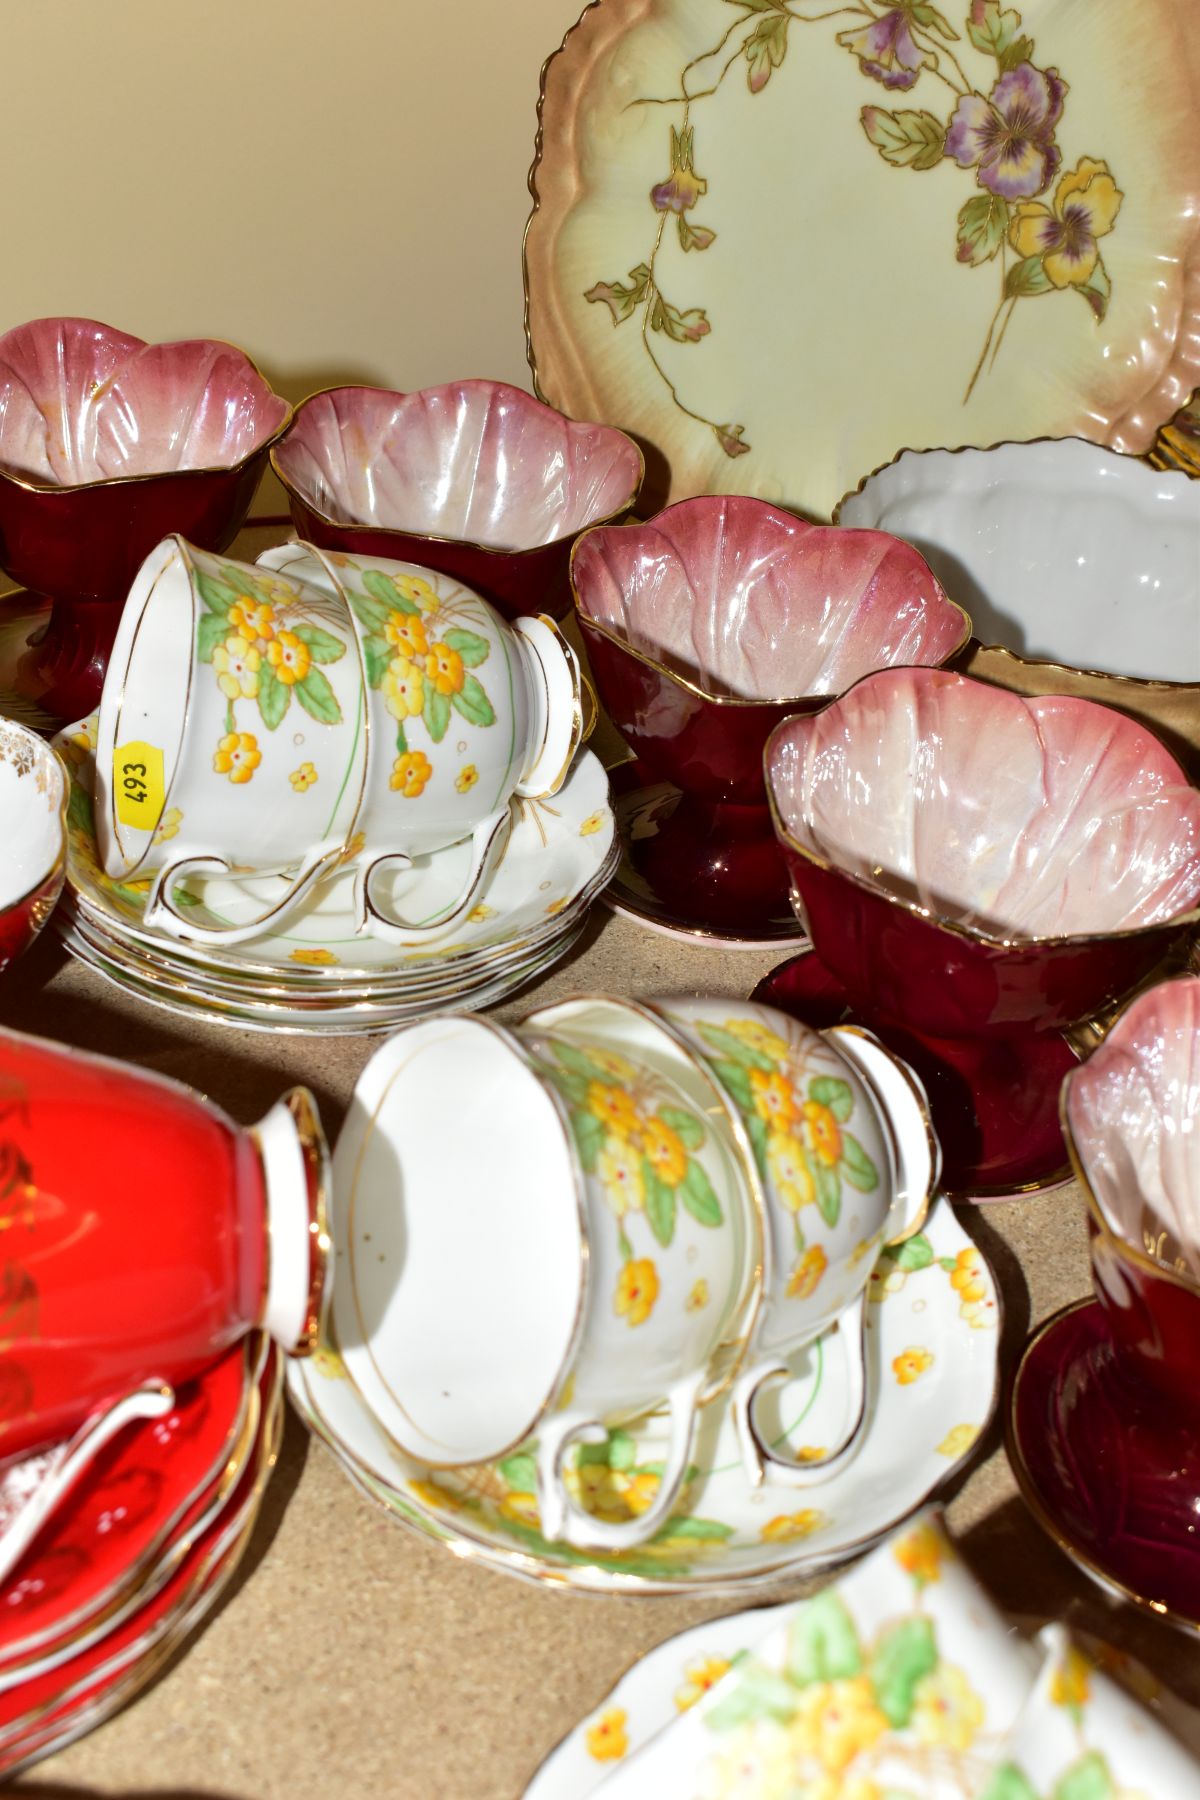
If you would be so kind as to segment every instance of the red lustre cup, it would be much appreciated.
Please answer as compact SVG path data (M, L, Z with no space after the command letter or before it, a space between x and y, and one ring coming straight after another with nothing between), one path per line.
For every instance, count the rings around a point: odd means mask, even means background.
M1200 1358L1200 978L1192 976L1160 984L1138 998L1121 1015L1094 1054L1065 1081L1062 1094L1063 1127L1074 1168L1087 1201L1094 1286L1113 1343L1127 1372L1170 1406L1194 1418L1200 1410L1197 1375Z
M327 1152L312 1098L302 1087L290 1091L255 1128L243 1131L196 1094L162 1077L14 1032L0 1033L0 1462L29 1454L83 1427L102 1438L106 1419L140 1392L147 1415L161 1409L160 1391L197 1375L251 1329L261 1327L289 1352L303 1355L317 1339L325 1288L328 1245L324 1222Z
M125 595L146 555L167 534L176 531L200 547L218 552L228 547L245 520L272 445L286 432L293 414L244 353L227 343L208 338L153 345L92 320L51 317L20 326L0 336L0 564L14 579L54 600L52 615L23 672L45 707L70 720L82 716L96 704Z
M771 894L748 896L742 924L751 931L786 902L786 872L775 848L763 777L763 749L773 729L789 716L815 710L871 670L899 663L942 664L964 647L971 621L946 595L917 551L882 532L815 526L751 496L702 496L672 505L647 523L594 529L581 536L571 558L576 613L600 698L649 781L668 781L681 790L686 802L664 829L671 833L681 908L689 895L711 914L688 842L702 843L720 882L734 881L749 836L770 848ZM636 841L625 847L636 863L648 850Z
M789 720L773 733L765 755L776 829L788 861L796 905L819 957L862 1018L924 1039L958 1085L966 1109L956 1121L933 1107L947 1153L948 1183L956 1192L980 1157L964 1147L986 1114L989 1133L1043 1143L1042 1163L1004 1192L1061 1174L1065 1158L1057 1116L1057 1082L1075 1058L1065 1043L1058 1080L1045 1080L1047 1037L1094 1015L1142 980L1200 917L1200 796L1158 740L1135 720L1079 698L1021 696L944 671L909 669L873 674L817 715ZM1039 1071L1033 1093L1022 1072Z
M321 548L417 563L461 582L491 601L508 619L543 611L559 619L569 607L568 563L573 543L583 529L622 515L634 504L644 477L644 461L636 443L614 427L570 420L516 387L475 378L407 394L363 386L338 387L313 394L298 407L293 431L270 460L287 493L297 535Z

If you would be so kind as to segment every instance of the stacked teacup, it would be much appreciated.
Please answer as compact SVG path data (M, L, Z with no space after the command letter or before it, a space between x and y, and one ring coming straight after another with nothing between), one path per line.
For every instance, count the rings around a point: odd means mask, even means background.
M381 1031L436 1007L481 1005L520 984L566 952L609 871L612 831L603 772L581 745L581 681L573 653L546 617L506 621L470 589L417 566L289 544L246 566L168 537L142 565L125 607L97 717L63 736L76 770L67 943L79 955L147 999L259 1027Z
M702 1417L732 1411L748 1479L808 1487L833 1478L860 1449L875 1405L862 1302L878 1249L918 1231L940 1171L923 1092L909 1070L865 1032L836 1029L820 1034L762 1006L734 1001L635 1002L590 996L536 1011L512 1032L486 1021L435 1018L398 1033L366 1066L335 1153L333 1230L335 1259L329 1339L310 1388L297 1371L298 1398L354 1475L379 1481L378 1445L389 1441L422 1467L468 1470L523 1452L535 1470L540 1533L588 1552L617 1553L653 1538L680 1502ZM789 1374L788 1359L834 1327L847 1367L841 1439L816 1456L793 1457L758 1420L761 1390ZM647 1502L629 1518L602 1517L581 1494L576 1453L617 1425L657 1412L667 1415L667 1451Z

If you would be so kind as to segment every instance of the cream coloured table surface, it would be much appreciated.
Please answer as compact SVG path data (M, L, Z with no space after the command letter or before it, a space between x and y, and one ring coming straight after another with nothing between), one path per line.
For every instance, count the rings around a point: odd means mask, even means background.
M395 1522L356 1490L290 1411L283 1446L248 1553L220 1607L156 1682L121 1715L27 1774L11 1791L46 1796L140 1794L221 1800L288 1800L327 1793L350 1800L516 1800L544 1757L642 1652L709 1616L737 1609L737 1599L605 1598L535 1586L461 1560ZM272 1036L184 1021L122 993L67 957L51 929L0 983L0 1023L134 1062L192 1084L243 1124L258 1119L286 1086L302 1080L314 1090L331 1141L341 1125L356 1078L379 1040ZM1051 1543L1021 1503L1002 1446L1004 1398L970 1469L946 1490L949 1520L970 1565L1006 1612L1030 1622L1065 1617L1129 1650L1186 1699L1200 1704L1200 1655L1190 1640L1155 1621L1109 1603ZM746 995L779 956L673 940L598 907L575 951L550 976L495 1011L508 1021L548 1000L580 990L638 996L674 993ZM1010 1376L1032 1324L1089 1290L1084 1214L1079 1191L1072 1186L1044 1196L960 1211L992 1265L1004 1297L1001 1367ZM779 1599L805 1591L800 1574L779 1586ZM238 548L253 555L266 539L249 532Z

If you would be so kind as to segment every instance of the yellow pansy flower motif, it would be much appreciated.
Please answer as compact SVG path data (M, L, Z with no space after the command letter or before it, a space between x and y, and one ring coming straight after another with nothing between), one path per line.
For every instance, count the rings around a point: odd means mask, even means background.
M786 1062L790 1053L785 1041L760 1021L755 1019L735 1019L725 1021L724 1030L761 1054L779 1062Z
M648 1470L629 1473L615 1469L606 1464L584 1463L568 1474L566 1483L575 1496L592 1515L607 1522L622 1523L649 1510L657 1495L661 1479L658 1474Z
M422 751L410 751L395 757L389 786L407 798L418 798L434 772L432 765Z
M979 1426L963 1423L952 1428L946 1435L936 1448L937 1453L951 1459L958 1459L970 1450L979 1437Z
M213 758L213 769L219 774L227 775L231 783L239 785L249 781L262 760L256 738L251 734L233 732L222 737Z
M295 949L290 952L290 959L302 965L319 967L335 965L340 960L333 951L324 947Z
M627 1753L629 1746L628 1736L626 1730L627 1712L620 1708L611 1708L600 1716L596 1723L585 1732L585 1742L589 1755L597 1761L610 1762L619 1760Z
M1098 239L1112 231L1124 197L1104 161L1085 157L1059 180L1050 206L1034 200L1017 205L1008 234L1013 247L1021 258L1040 257L1046 277L1055 289L1087 285L1099 261Z
M401 598L409 603L418 605L423 611L430 612L436 611L440 604L436 591L428 581L421 577L405 574L400 574L391 577L392 584Z
M811 1535L826 1523L826 1515L815 1509L803 1509L793 1514L776 1516L761 1528L760 1535L765 1542L787 1542L801 1540Z
M816 1187L802 1145L790 1133L773 1133L768 1137L767 1156L769 1174L784 1205L795 1213L815 1199Z
M932 1353L922 1347L909 1347L892 1360L892 1366L898 1385L908 1385L914 1382L933 1364L934 1358Z
M406 659L413 660L428 653L428 638L425 624L419 615L391 612L384 630L387 642L397 648Z
M639 1516L647 1512L657 1498L662 1476L651 1470L638 1470L628 1481L624 1491L624 1498L630 1513L634 1516Z
M274 610L272 606L260 602L248 595L242 595L230 610L228 617L229 623L235 634L250 642L268 643L274 636Z
M891 1295L898 1293L904 1288L909 1274L891 1259L885 1259L872 1270L868 1283L868 1298L870 1302L880 1304Z
M578 834L582 836L593 835L601 829L608 815L602 810L591 814L579 825Z
M915 1689L912 1728L918 1741L923 1744L942 1747L961 1753L969 1749L984 1722L985 1710L983 1702L971 1686L962 1670L951 1664L942 1663L919 1681Z
M308 674L311 664L311 656L307 645L298 635L288 630L280 630L267 647L268 661L277 679L289 687L303 681Z
M853 1268L874 1250L878 1237L868 1239L860 1239L852 1251L849 1260L849 1267Z
M387 711L400 722L407 718L420 716L424 708L424 677L416 663L404 658L395 658L390 663L380 685Z
M586 1102L588 1110L606 1126L609 1132L620 1138L640 1141L643 1122L640 1114L628 1094L617 1087L591 1080L588 1087Z
M258 694L261 655L253 644L240 635L233 635L213 651L213 665L217 672L218 685L228 699L253 698Z
M727 1673L731 1665L728 1659L717 1657L710 1657L685 1666L685 1684L675 1692L674 1700L677 1710L681 1712L687 1711Z
M675 1189L687 1176L687 1152L677 1133L660 1119L652 1118L644 1123L642 1139L642 1150L658 1178L667 1187Z
M495 916L495 909L481 903L472 909L468 917L468 923L482 923Z
M1062 1707L1079 1708L1085 1705L1090 1695L1092 1666L1087 1657L1072 1644L1068 1649L1065 1658L1055 1670L1051 1679L1050 1696L1053 1704Z
M534 1529L540 1529L540 1515L535 1494L520 1490L513 1490L506 1494L499 1504L499 1510L502 1515L518 1523Z
M477 767L473 764L466 764L460 771L455 782L456 791L464 794L468 792L477 784L479 777Z
M407 1485L411 1492L426 1505L436 1510L447 1511L461 1511L465 1508L462 1499L452 1491L436 1482L427 1480L411 1480Z
M633 1259L625 1264L619 1277L614 1302L614 1312L625 1318L628 1325L633 1328L647 1321L652 1311L659 1293L659 1279L654 1262L650 1258Z
M827 1257L822 1245L811 1245L798 1261L790 1276L787 1288L788 1297L806 1299L814 1293L827 1268Z
M92 714L82 725L78 731L72 734L71 742L85 749L96 750L98 742L98 714Z
M156 844L165 842L176 836L184 816L180 808L172 807L162 815L154 831L153 840Z
M628 1210L642 1210L644 1203L644 1189L639 1155L624 1139L609 1137L597 1160L597 1172L609 1205L618 1218L623 1218Z
M893 1554L897 1564L922 1585L928 1585L940 1579L941 1567L946 1554L945 1541L930 1524L922 1524L907 1534L894 1546Z
M840 1160L842 1153L842 1141L840 1128L837 1119L829 1107L817 1101L808 1101L801 1107L804 1135L809 1148L827 1167L834 1168Z
M776 1072L767 1074L756 1068L751 1068L748 1073L757 1113L771 1128L785 1132L796 1118L795 1098L790 1085Z
M630 1083L636 1078L636 1069L628 1059L619 1053L592 1045L588 1052L589 1061L616 1082Z
M685 1311L692 1312L701 1310L709 1303L710 1295L709 1285L705 1279L701 1278L696 1281L689 1293L685 1302Z
M306 761L297 769L289 774L289 781L295 791L299 793L305 792L318 781L318 772L311 761Z
M459 692L464 687L465 671L461 655L446 644L434 643L425 659L426 678L431 681L439 693L446 696Z
M793 1741L829 1773L840 1775L860 1753L871 1748L889 1729L887 1718L877 1705L870 1679L864 1675L844 1679L814 1683L800 1692L798 1709L792 1728Z

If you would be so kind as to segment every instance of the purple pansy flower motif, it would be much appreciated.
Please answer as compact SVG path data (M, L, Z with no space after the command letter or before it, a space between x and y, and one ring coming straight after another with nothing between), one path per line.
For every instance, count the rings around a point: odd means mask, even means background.
M1052 139L1062 112L1067 86L1054 68L1042 71L1025 62L1001 76L988 98L973 93L960 99L947 132L945 152L965 168L978 165L978 184L1008 200L1024 200L1045 190L1057 174L1062 154Z
M937 60L931 55L919 49L912 36L910 19L903 8L897 6L864 28L839 33L837 41L859 58L863 72L893 90L907 90L915 84L922 69Z

